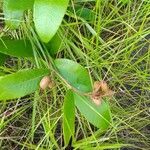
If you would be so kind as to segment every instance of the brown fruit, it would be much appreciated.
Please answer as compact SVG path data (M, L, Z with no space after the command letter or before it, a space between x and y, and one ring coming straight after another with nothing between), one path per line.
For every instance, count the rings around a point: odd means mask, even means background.
M100 105L103 97L106 96L111 96L115 93L111 90L110 90L106 82L104 81L95 81L94 84L93 88L93 92L91 94L91 98L93 102L97 105Z
M44 90L48 87L52 88L52 82L49 76L45 76L45 78L44 76L40 82L40 87L43 91Z

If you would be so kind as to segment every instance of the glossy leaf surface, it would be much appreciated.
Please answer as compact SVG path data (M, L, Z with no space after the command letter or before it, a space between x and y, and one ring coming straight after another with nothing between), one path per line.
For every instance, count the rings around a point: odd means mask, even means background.
M103 100L101 105L99 106L98 106L92 102L92 100L86 97L78 95L79 94L74 93L74 98L75 104L83 116L85 116L85 117L90 123L99 128L103 130L107 129L111 123L110 109L108 104L107 102Z
M19 98L32 93L38 89L39 87L39 83L43 76L48 75L49 71L46 69L31 69L29 70L23 70L16 73L11 74L9 75L1 76L0 79L0 100L7 100L17 98Z
M60 74L71 86L75 88L81 92L91 92L92 90L92 88L90 78L88 72L84 67L77 63L71 60L67 59L56 59L55 62L56 68L57 66L58 71Z
M4 40L0 40L0 52L7 55L18 57L33 57L33 54L32 47L29 41L25 40L16 40L6 39L2 39Z
M8 4L8 8L11 8L11 10L23 10L32 9L34 2L34 0L7 0L8 2L7 6Z
M34 0L4 0L3 7L4 16L5 18L5 22L8 27L12 29L14 29L18 28L18 27L22 21L23 19L24 10L31 8L32 8Z
M34 7L34 15L33 13L34 19L35 27L38 34L41 40L46 43L49 42L56 33L61 23L67 8L69 0L35 0Z

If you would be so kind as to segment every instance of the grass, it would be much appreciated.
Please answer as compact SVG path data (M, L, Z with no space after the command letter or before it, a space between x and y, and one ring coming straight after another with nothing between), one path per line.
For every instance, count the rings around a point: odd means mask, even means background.
M150 146L150 90L150 2L146 1L132 0L125 4L115 0L110 0L102 1L98 0L94 2L76 3L72 0L70 3L71 10L68 10L59 32L59 36L63 39L63 44L56 56L58 58L68 58L78 62L88 69L93 80L106 80L111 88L115 91L115 95L109 102L111 107L113 122L113 127L110 127L105 133L89 124L83 116L76 110L76 131L75 133L76 141L73 146L76 149L112 149L133 150L137 149L144 150L148 150ZM64 149L63 145L62 120L62 112L63 100L66 89L65 84L57 80L55 87L53 89L42 92L38 91L34 94L20 99L2 102L0 104L0 146L2 150L7 149L21 150L28 149L42 150L55 149ZM49 57L45 50L41 45L31 23L30 17L31 11L25 13L29 23L23 23L18 31L12 31L8 29L0 34L7 34L12 37L16 38L25 37L29 38L31 42L35 44L35 59L31 60L11 58L7 60L4 66L0 68L6 72L10 72L34 66L34 62L37 67L44 65L49 68ZM75 9L75 4L81 4L82 8L89 8L95 16L87 21L81 16L77 16ZM45 58L43 62L37 59L36 55L40 55ZM41 52L38 54L37 48Z

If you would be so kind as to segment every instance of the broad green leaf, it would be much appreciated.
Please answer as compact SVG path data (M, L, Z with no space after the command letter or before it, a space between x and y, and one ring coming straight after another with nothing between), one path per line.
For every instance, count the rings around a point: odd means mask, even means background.
M10 4L11 0L5 0L3 4L3 9L5 20L5 24L12 29L14 29L18 28L18 27L20 24L22 20L23 16L23 10L15 10L10 7L9 6L9 2Z
M22 21L23 19L24 10L31 8L32 8L34 0L4 0L3 7L4 14L5 20L6 25L12 29L14 29L18 28L18 27Z
M5 19L5 24L11 29L17 29L22 21L23 15L23 11L21 10L14 11L3 9L5 10L4 13L5 17L4 15Z
M33 54L32 47L29 41L25 40L16 40L6 39L2 39L4 40L0 40L0 52L7 55L18 57L33 57Z
M7 0L8 2L8 8L11 8L11 10L23 10L32 9L33 8L34 0Z
M0 54L0 66L3 65L7 57L7 56L1 53Z
M46 43L50 41L57 31L61 23L67 8L69 0L35 0L34 7L34 12L33 12L35 27L37 32L41 40Z
M62 44L62 41L57 32L52 39L47 43L46 42L46 47L47 47L49 52L52 57L56 56L55 55L58 51Z
M83 96L77 95L79 94L74 93L74 98L75 104L83 116L85 116L85 117L90 123L99 128L103 130L107 129L108 127L111 123L110 109L108 103L103 100L101 105L99 106L97 106L97 105L93 103L91 99Z
M93 11L87 8L83 8L77 7L76 10L76 15L82 18L87 21L94 21L95 17L95 15Z
M79 5L75 5L75 8L69 7L68 9L70 12L74 14L75 12L77 16L87 21L94 21L95 19L95 15L94 11L90 10L92 9L86 8L83 6Z
M77 63L71 60L65 59L56 59L55 62L56 68L57 66L58 71L63 78L73 87L82 92L86 92L84 93L90 92L92 91L92 87L90 79L88 72L84 67Z
M19 98L32 93L38 89L40 80L42 79L42 77L49 74L49 71L46 69L30 69L28 70L23 70L16 73L11 74L9 75L1 76L0 79L0 100L7 100L17 98Z
M74 136L75 124L75 108L74 99L72 91L69 90L66 95L64 100L63 113L63 133L65 144L66 147L69 143L71 136L73 137Z
M0 76L2 76L6 75L6 72L2 69L0 69ZM2 64L0 60L1 65L0 63L0 66L2 66L4 62ZM0 59L1 59L1 58L0 57Z
M0 69L0 76L4 76L5 74L3 71L2 73Z

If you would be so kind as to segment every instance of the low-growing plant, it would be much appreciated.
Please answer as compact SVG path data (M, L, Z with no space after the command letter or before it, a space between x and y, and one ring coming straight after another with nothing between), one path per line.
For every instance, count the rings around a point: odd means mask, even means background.
M0 0L0 149L33 149L37 150L58 149L84 149L88 150L107 149L116 149L120 150L129 149L135 149L146 150L150 147L149 137L149 129L150 121L149 108L150 88L149 84L150 78L150 68L149 37L150 29L149 25L150 15L149 16L150 9L149 0L138 1L128 0Z
M75 106L80 111L83 116L92 124L103 131L106 131L109 126L112 126L111 115L109 104L106 98L101 97L100 93L106 92L107 88L106 82L103 88L99 87L94 91L92 84L93 84L92 79L89 72L82 66L75 61L64 58L55 59L55 55L60 46L64 39L60 39L58 35L57 37L57 32L60 26L68 5L69 0L29 0L3 0L3 9L5 21L5 28L13 29L17 30L21 24L26 25L28 30L32 30L27 26L29 22L31 22L31 27L35 30L39 37L38 39L31 43L31 39L20 38L16 40L17 39L12 39L8 36L1 36L0 46L0 50L1 64L4 60L4 56L6 57L11 56L19 58L24 58L30 61L34 67L30 67L30 69L20 69L19 71L0 76L0 100L3 101L15 99L23 97L39 90L42 92L44 90L48 90L48 87L53 88L53 84L56 84L55 81L58 77L60 82L64 82L67 88L66 95L64 98L63 115L63 134L65 145L66 147L71 139L75 142L76 140L74 136L75 128ZM25 15L30 12L34 15L27 19L30 19L28 20L25 19ZM96 101L92 100L92 92L94 92L93 98L95 95ZM37 49L36 46L37 42L40 46L41 50ZM87 8L85 11L87 13L91 13ZM80 12L84 16L79 7L77 7ZM31 35L34 38L33 32L31 31ZM33 25L32 22L32 17L33 19ZM102 95L105 96L105 93Z

